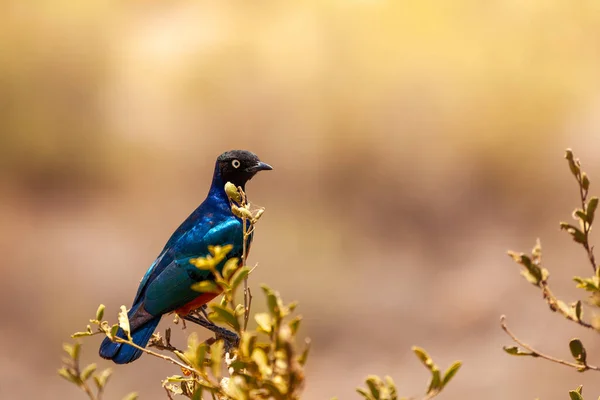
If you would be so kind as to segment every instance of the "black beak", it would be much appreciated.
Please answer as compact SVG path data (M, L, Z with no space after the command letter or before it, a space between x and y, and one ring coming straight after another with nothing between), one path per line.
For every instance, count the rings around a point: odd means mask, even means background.
M259 171L268 170L272 170L273 168L268 164L259 161L258 163L253 166L246 168L246 172L255 173Z

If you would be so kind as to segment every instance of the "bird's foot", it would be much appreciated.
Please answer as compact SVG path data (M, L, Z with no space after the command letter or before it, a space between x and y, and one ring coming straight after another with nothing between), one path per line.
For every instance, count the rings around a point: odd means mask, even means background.
M206 319L199 316L190 314L182 318L201 326L215 333L216 340L223 339L225 346L225 351L228 352L239 345L239 337L236 333L225 328L219 326Z

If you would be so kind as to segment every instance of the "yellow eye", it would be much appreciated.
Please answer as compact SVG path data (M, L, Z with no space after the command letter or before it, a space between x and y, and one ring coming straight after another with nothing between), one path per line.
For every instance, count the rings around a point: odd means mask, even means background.
M235 168L239 168L241 164L239 160L235 159L232 162L232 166Z

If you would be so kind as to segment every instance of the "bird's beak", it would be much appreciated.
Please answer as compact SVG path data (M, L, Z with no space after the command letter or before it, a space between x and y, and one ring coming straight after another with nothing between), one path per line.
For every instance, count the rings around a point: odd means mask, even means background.
M272 170L273 168L268 164L259 161L258 163L253 166L247 168L246 171L246 172L255 173L259 171L268 170Z

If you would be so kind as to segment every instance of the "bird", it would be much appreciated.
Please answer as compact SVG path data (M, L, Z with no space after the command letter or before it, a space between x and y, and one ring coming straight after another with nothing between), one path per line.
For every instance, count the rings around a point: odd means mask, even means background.
M211 185L206 198L173 233L158 256L148 269L141 280L138 289L128 313L132 341L142 348L146 346L163 315L174 312L182 316L206 304L219 294L213 293L200 293L190 288L193 284L200 281L214 279L210 271L200 270L190 263L190 259L205 257L209 254L208 246L234 246L217 268L222 268L227 260L234 257L241 258L243 251L243 231L242 220L232 213L230 202L225 190L226 183L230 182L245 191L245 184L259 172L273 169L270 165L263 162L252 152L245 150L230 150L219 155L216 161ZM100 356L117 364L126 364L134 361L142 355L143 351L124 343L116 343L106 337L101 344L99 351ZM117 336L126 338L124 330L119 329ZM249 235L246 244L248 249L253 235Z

